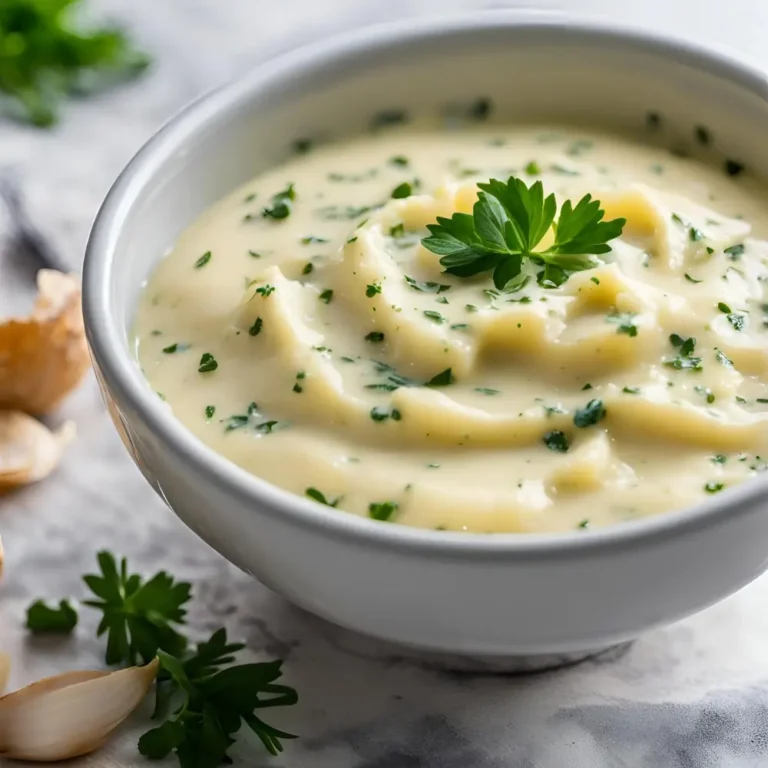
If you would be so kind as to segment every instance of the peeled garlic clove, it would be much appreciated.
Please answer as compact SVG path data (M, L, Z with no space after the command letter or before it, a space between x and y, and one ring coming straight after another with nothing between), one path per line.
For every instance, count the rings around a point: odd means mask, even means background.
M102 746L109 738L115 729L141 702L150 688L157 674L159 663L157 659L143 667L134 667L114 672L87 671L67 673L44 679L18 691L0 698L0 756L14 759L49 762L63 760L87 754Z
M38 294L33 311L28 317L8 320L0 323L0 408L16 409L35 414L48 412L79 383L90 364L84 333L79 282L75 277L52 270L40 270L37 277Z
M75 436L76 430L73 422L67 422L56 432L52 432L37 420L19 411L0 411L0 494L11 490L16 487L37 481L45 477L53 471L60 461L64 448Z

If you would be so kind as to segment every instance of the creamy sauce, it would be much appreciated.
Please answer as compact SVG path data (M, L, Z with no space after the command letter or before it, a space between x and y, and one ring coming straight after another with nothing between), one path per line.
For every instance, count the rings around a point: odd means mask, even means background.
M138 309L135 330L139 361L151 385L184 424L208 446L267 481L357 514L414 526L486 532L581 530L684 507L734 485L763 469L768 437L768 306L763 306L768 259L768 201L765 191L743 173L730 177L721 164L709 165L616 136L554 128L480 126L451 131L394 126L351 141L311 149L261 176L216 205L185 232L151 277ZM534 278L516 293L498 293L487 273L469 279L443 274L438 257L419 244L436 217L473 209L477 182L513 175L542 182L561 202L591 193L602 201L607 218L626 217L627 225L602 266L574 274L558 288L541 287ZM296 196L281 214L290 183Z

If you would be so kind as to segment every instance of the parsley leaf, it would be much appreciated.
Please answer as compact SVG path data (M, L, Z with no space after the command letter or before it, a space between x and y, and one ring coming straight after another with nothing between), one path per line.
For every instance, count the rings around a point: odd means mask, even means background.
M203 373L215 371L218 367L218 363L212 354L205 352L201 357L198 369L199 372Z
M327 497L319 490L313 487L309 487L304 490L306 496L321 504L332 507L336 507L342 498L341 496L333 497Z
M85 583L98 599L85 601L83 604L104 612L96 635L107 634L106 664L131 664L150 663L160 648L177 656L186 649L186 639L173 626L185 623L186 610L182 607L190 600L190 584L177 581L162 570L146 582L137 574L129 574L126 559L122 560L119 571L114 555L103 550L97 557L101 574L84 576Z
M415 290L422 292L439 294L450 289L450 285L429 281L424 282L418 281L406 274L404 278L408 285Z
M664 365L672 368L676 370L683 370L698 371L702 370L702 359L699 357L694 357L693 352L695 351L696 341L695 337L691 337L684 339L679 335L674 333L670 335L669 339L672 346L679 349L679 353L678 357L663 360Z
M601 399L593 399L582 409L577 409L574 413L573 421L576 427L583 428L596 424L606 416L606 410Z
M40 1L36 0L4 0L0 6L0 93L8 98L17 115L39 127L47 127L56 123L60 104L67 95L91 93L118 81L134 77L144 71L150 62L148 57L133 47L124 33L116 28L105 28L87 32L78 30L72 22L81 15L76 10L79 0Z
M637 326L632 322L637 313L626 312L628 313L620 313L616 312L606 317L606 322L618 324L617 334L625 334L631 337L636 337L638 332Z
M544 443L549 450L562 453L567 452L570 446L570 441L567 435L563 432L559 430L554 430L545 434L543 438Z
M431 235L421 241L424 247L441 256L440 262L447 272L463 278L492 270L494 284L500 291L520 275L525 261L544 266L549 273L543 278L559 285L570 273L593 267L600 263L594 256L607 253L612 249L607 243L621 234L626 219L603 221L604 211L600 209L600 202L586 194L574 208L571 201L564 201L556 222L557 205L553 193L544 198L542 182L538 181L529 187L520 178L510 177L506 183L495 179L479 184L480 192L472 214L456 213L450 218L438 217L436 224L427 225ZM551 228L554 228L554 242L547 249L536 251L537 247Z
M212 251L207 251L195 261L194 267L197 269L201 268L207 264L210 260L212 256Z
M227 753L234 742L233 737L245 723L258 737L270 754L275 755L283 750L281 739L291 739L295 736L272 727L258 717L256 711L263 708L295 705L299 698L294 688L274 682L282 676L281 661L225 666L235 660L234 654L245 647L241 644L228 643L225 629L220 629L206 642L199 645L194 655L186 659L180 659L161 650L158 654L161 666L158 688L159 709L172 709L172 714L159 726L143 734L138 743L139 753L153 760L162 759L175 752L181 768L212 768L231 761Z
M369 516L373 519L380 521L389 521L399 508L399 504L397 502L389 501L383 502L374 502L369 504Z
M51 607L42 600L37 600L28 607L27 612L26 627L34 633L70 633L78 623L78 613L68 599L60 600L58 607Z
M425 383L425 386L430 387L437 387L446 386L452 384L454 380L452 373L452 369L448 368L434 376L434 377Z
M274 220L279 220L286 219L290 214L292 210L292 205L296 198L296 194L293 184L289 184L285 189L272 196L271 203L271 207L266 207L262 209L262 216L265 218L270 218Z

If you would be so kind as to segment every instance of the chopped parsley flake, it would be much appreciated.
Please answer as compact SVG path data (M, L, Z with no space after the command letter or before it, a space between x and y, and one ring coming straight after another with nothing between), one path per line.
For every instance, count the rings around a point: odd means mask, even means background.
M367 285L366 290L366 296L371 298L381 293L381 284L377 281Z
M534 161L530 161L525 167L525 173L532 176L541 175L541 168L538 163Z
M716 454L718 455L715 455L710 459L712 463L721 464L725 464L727 459L726 455L720 454Z
M207 251L201 256L197 259L194 265L195 270L201 268L210 262L212 255L212 251Z
M375 520L382 521L389 521L399 508L399 503L392 501L386 501L384 502L374 502L370 503L368 509L370 517Z
M716 493L724 489L725 485L721 482L717 482L711 481L705 484L704 489L707 493L712 494Z
M364 339L369 342L374 343L380 343L384 341L384 333L377 331L372 331L365 336Z
M573 422L576 427L583 428L596 424L606 416L606 410L601 399L593 399L582 409L577 409L574 413Z
M403 182L393 189L391 196L394 199L403 199L408 197L413 194L413 185L409 182Z
M685 279L689 281L690 282L695 284L703 282L703 280L700 280L693 278L690 274L686 273L684 275Z
M726 159L724 166L725 170L728 176L735 177L741 174L745 170L745 166L741 162L730 159Z
M545 434L543 438L543 442L549 450L562 453L567 452L570 446L570 442L568 436L563 432L559 430L553 430Z
M726 367L733 367L733 363L719 348L715 348L715 357L718 363Z
M639 387L635 387L625 386L622 391L627 394L630 394L635 395L640 394L641 391Z
M384 407L376 406L370 410L370 418L375 422L382 422L391 418L394 421L400 421L402 417L400 411L394 408L390 410Z
M392 165L403 168L409 166L409 161L407 157L401 155L397 155L390 158L388 162Z
M331 289L325 289L319 296L319 300L323 301L324 303L329 304L333 297L334 291Z
M248 332L250 336L257 336L261 332L263 325L263 321L261 317L257 317L254 322L250 327Z
M179 343L174 343L162 349L162 352L166 354L173 354L173 353L186 351L190 346L189 344Z
M405 236L405 231L404 224L401 222L389 228L389 235L393 238L399 238Z
M305 495L315 501L326 506L332 507L336 507L342 498L341 496L333 497L328 497L316 488L312 487L305 488Z
M265 299L269 297L275 290L275 287L268 284L260 287L256 289L255 293L259 295Z
M716 307L720 310L719 311L726 314L730 314L732 311L730 307L729 306L723 302L719 302Z
M374 206L339 206L333 205L318 209L317 213L322 217L329 220L354 219L364 215L372 210Z
M423 311L424 316L438 324L442 324L446 322L446 319L440 312L432 310Z
M702 240L704 236L703 232L699 229L695 227L691 226L688 232L690 242L696 242Z
M451 368L447 368L425 383L425 386L430 387L437 387L446 386L452 384L454 381Z
M208 405L205 409L205 414L207 419L211 419L214 416L216 408L212 405Z
M676 370L687 370L698 371L702 370L702 358L692 356L696 345L696 340L693 336L685 340L679 334L672 334L669 338L671 345L679 349L679 353L678 357L670 359L665 359L663 362L665 366L670 367Z
M705 397L708 404L711 404L715 402L716 398L714 394L710 388L699 385L694 387L695 391Z
M272 198L271 203L271 207L266 207L262 209L262 216L265 218L270 218L274 220L281 220L285 219L290 215L292 208L292 203L297 198L293 184L289 184L285 189L275 194Z
M450 285L430 281L422 282L418 281L407 275L403 277L410 287L417 291L429 293L441 293L450 289Z
M256 426L256 430L265 434L270 434L274 431L275 427L281 426L281 423L275 420L271 420L259 424Z
M746 325L746 319L745 315L736 313L731 313L727 315L727 319L735 331L743 331Z
M731 260L734 261L738 260L745 252L745 248L744 244L739 243L724 249L724 253L728 255Z
M312 273L314 269L314 265L310 262L308 262L302 269L302 275L308 275Z
M484 387L478 387L473 391L489 396L494 396L500 394L500 390Z
M327 239L320 237L310 235L301 238L300 242L305 245L312 244L321 244L329 242Z
M198 371L202 373L215 371L218 367L218 363L212 354L205 352L202 356L199 364Z
M617 334L625 334L631 337L636 337L638 332L636 325L632 322L636 314L631 312L623 313L614 312L606 317L606 322L613 323L618 325Z

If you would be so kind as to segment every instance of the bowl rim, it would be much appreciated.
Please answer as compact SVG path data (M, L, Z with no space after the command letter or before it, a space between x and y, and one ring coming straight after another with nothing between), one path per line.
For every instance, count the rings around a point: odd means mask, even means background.
M267 514L283 517L286 522L365 546L412 552L433 558L510 560L581 557L607 551L630 550L654 544L672 536L689 535L753 510L759 496L768 496L768 477L754 478L722 494L683 509L589 531L571 531L555 533L476 533L432 530L378 522L354 514L329 509L252 474L201 442L154 394L130 353L123 350L124 331L111 311L109 297L115 249L128 214L143 190L150 185L157 169L214 116L231 109L268 84L290 76L299 77L317 65L372 52L397 43L411 43L459 34L479 34L500 28L519 28L615 45L624 44L628 50L643 51L714 74L766 100L768 93L768 78L761 70L717 47L699 45L673 35L597 19L577 19L567 13L508 9L446 15L438 19L407 19L355 29L273 56L239 79L199 97L167 121L140 149L112 185L95 219L87 245L83 273L83 311L89 347L109 393L122 409L130 408L166 449L188 468L247 506L256 505Z

